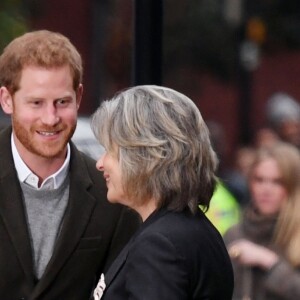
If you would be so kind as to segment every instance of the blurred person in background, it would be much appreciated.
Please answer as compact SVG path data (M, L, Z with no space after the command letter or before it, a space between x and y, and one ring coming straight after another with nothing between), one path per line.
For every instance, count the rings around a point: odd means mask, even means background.
M289 95L285 93L276 93L268 99L266 107L266 115L269 125L279 137L282 141L290 143L294 145L300 150L300 104L293 98Z
M235 198L223 183L220 179L218 179L216 187L210 202L209 209L205 213L208 218L218 230L222 235L230 228L234 225L238 223L240 219L240 206Z
M138 226L138 217L123 206L110 204L106 198L106 187L103 178L95 168L95 161L79 151L70 140L76 128L78 111L83 93L82 80L82 63L80 54L67 38L58 33L43 30L27 33L13 40L4 50L0 58L0 101L3 111L11 117L11 125L0 132L0 249L0 299L37 299L41 300L66 299L79 300L88 299L99 274L104 271L116 256Z
M279 141L280 141L280 137L278 135L272 128L268 127L261 127L263 128L259 128L255 133L254 138L254 147L258 148L261 147L270 147Z
M209 219L222 235L227 231L230 227L238 222L240 218L240 205L236 198L228 187L226 179L224 181L222 177L225 174L231 173L232 170L228 171L226 164L227 144L226 136L223 128L221 124L213 120L209 120L207 123L207 128L208 126L212 146L218 157L219 163L217 171L218 177L217 184L210 202L209 208L206 212L206 215Z
M287 143L279 142L271 147L265 147L257 149L249 175L249 187L251 200L244 212L241 222L228 230L224 237L233 264L235 279L234 300L248 299L259 300L300 300L300 168L300 154L296 147Z
M234 156L234 164L231 170L226 173L224 177L224 181L228 187L228 188L235 196L238 201L242 210L249 202L249 196L248 183L247 185L248 180L248 176L250 167L253 161L254 152L255 148L251 145L245 146L240 146L235 149Z
M92 125L96 136L107 152L98 160L97 165L107 182L108 192L108 200L113 203L123 203L139 213L143 221L141 228L126 246L107 272L100 279L94 294L94 299L121 300L125 299L162 300L204 299L217 300L231 300L233 287L233 278L231 262L221 236L198 206L208 207L216 182L215 172L217 165L217 158L211 146L208 130L196 105L186 96L169 88L154 86L137 86L117 94L112 100L104 101L93 117Z

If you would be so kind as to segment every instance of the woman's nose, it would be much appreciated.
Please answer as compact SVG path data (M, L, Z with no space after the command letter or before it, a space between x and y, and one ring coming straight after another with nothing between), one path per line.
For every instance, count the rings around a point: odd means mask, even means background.
M103 162L105 154L104 152L104 154L100 156L101 157L97 160L96 164L96 168L100 171L104 171Z

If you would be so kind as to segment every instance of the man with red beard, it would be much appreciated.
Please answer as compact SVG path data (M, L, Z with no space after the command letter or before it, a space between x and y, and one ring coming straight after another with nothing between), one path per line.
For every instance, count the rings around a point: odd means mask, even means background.
M79 53L67 38L60 34L42 30L25 34L12 41L4 50L0 58L0 101L3 111L11 117L12 126L0 132L0 254L0 299L26 299L35 300L66 299L79 300L88 299L99 276L110 264L138 226L137 216L120 205L109 204L106 199L106 187L103 177L96 169L94 161L77 150L70 140L76 128L77 114L83 93L82 78L82 61Z

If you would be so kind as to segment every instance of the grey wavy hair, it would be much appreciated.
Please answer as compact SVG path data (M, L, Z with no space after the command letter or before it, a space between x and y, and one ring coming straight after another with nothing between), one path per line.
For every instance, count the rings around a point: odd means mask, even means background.
M188 207L194 213L200 204L207 210L216 184L216 178L215 173L218 161L215 153L212 148L209 136L209 132L199 110L192 100L180 93L169 88L151 85L145 85L131 88L116 94L112 99L104 101L93 115L91 125L95 136L108 152L117 150L118 159L121 167L123 187L128 196L142 203L152 198L158 201L157 206L177 211L181 211Z

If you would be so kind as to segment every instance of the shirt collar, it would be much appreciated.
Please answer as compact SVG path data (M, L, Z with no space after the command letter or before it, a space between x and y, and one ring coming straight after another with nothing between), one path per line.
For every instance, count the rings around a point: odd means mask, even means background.
M31 186L37 189L45 188L50 189L56 189L60 187L65 179L66 178L70 162L70 155L71 151L69 143L67 145L67 155L63 165L59 170L45 179L42 183L40 187L38 187L38 183L39 179L38 176L31 171L20 156L15 144L13 134L11 136L11 145L13 158L18 177L20 181L26 183Z

